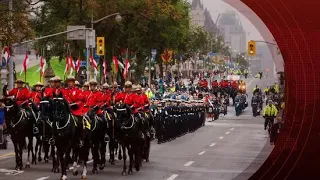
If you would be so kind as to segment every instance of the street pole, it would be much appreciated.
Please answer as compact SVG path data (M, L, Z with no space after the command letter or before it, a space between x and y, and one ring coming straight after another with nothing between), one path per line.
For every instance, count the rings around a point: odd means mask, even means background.
M14 76L13 72L14 74L13 63L12 56L10 56L9 63L9 74L8 89L10 90L14 88ZM9 0L9 14L10 18L9 25L9 30L11 34L12 31L12 15L13 5L12 0ZM10 47L10 46L11 45L7 46Z
M150 89L151 87L151 58L149 58L149 66L148 64L149 68L149 72L148 85Z

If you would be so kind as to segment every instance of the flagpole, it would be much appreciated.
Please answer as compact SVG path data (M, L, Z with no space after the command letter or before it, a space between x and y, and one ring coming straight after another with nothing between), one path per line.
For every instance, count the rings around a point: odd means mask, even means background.
M39 63L41 68L40 71L39 76L40 74L40 82L42 82L42 73L41 60L41 56L40 57L40 63ZM44 57L43 53L44 55L43 49L40 49L40 53L39 54L43 56Z

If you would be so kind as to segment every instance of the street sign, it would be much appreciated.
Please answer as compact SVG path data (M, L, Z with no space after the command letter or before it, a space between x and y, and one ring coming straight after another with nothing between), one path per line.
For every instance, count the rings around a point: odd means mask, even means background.
M74 31L67 33L67 39L70 40L84 40L86 39L85 32L85 28L87 27L83 26L67 26L67 31L75 29L83 29L81 30Z
M85 61L81 61L80 67L86 67L87 66L87 62Z
M92 47L90 48L94 48L96 47L95 36L95 30L86 30L86 47L88 48Z
M216 54L217 53L209 52L208 51L208 56L215 56Z

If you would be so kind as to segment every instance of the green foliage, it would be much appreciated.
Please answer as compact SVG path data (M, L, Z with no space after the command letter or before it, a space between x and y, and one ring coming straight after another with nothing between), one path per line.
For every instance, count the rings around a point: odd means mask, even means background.
M240 53L242 54L237 54L235 60L236 63L238 63L241 70L247 69L249 66L249 62L246 58L246 53Z

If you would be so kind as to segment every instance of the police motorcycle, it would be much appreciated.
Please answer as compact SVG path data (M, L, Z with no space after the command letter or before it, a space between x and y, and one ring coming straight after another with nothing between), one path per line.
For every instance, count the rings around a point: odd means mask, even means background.
M239 116L248 105L248 104L246 100L246 95L243 94L235 98L235 106L236 116Z
M260 115L261 109L261 103L262 103L258 93L257 94L256 92L252 98L251 103L253 116L255 117Z

